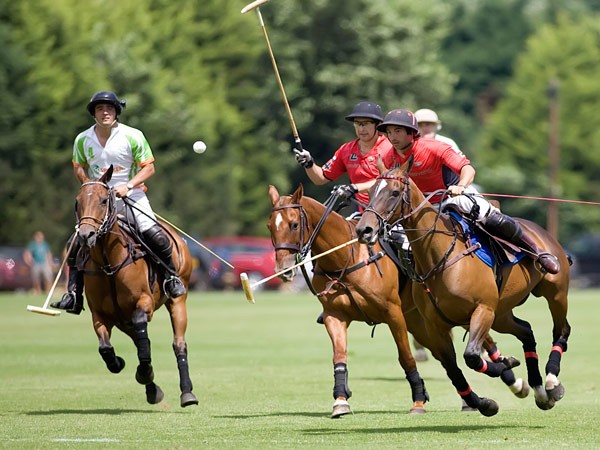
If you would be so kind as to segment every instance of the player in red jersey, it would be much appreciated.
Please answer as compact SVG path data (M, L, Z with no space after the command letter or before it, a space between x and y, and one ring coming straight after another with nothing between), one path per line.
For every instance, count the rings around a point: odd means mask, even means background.
M478 208L477 220L500 237L514 244L529 249L533 254L533 258L538 261L543 270L552 274L558 273L560 266L556 257L550 253L539 248L514 219L501 213L499 209L490 204L472 185L476 171L463 153L440 141L420 137L417 120L412 112L404 109L396 109L389 112L378 126L378 130L386 133L393 147L383 158L384 165L388 168L403 164L413 155L414 161L410 176L421 191L428 194L442 188L450 193L450 197L442 201L441 208L451 205L466 215L470 214ZM430 199L435 204L442 200L441 195Z

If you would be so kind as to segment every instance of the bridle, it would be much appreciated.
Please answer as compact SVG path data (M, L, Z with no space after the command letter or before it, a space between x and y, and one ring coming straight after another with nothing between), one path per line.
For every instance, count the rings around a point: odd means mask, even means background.
M78 229L87 222L87 225L93 226L98 237L100 237L108 233L115 223L117 219L117 210L115 206L116 200L114 192L107 184L99 181L92 181L81 184L80 191L87 186L98 185L104 187L108 193L108 202L105 214L102 220L92 216L84 216L80 217L76 211L77 221L77 227Z
M290 209L298 209L300 217L300 234L299 241L296 243L282 242L284 243L276 243L272 236L272 243L275 250L282 250L282 249L295 251L296 252L301 252L302 248L303 248L305 239L304 238L305 228L308 232L308 223L307 216L306 212L301 204L297 203L293 203L291 204L274 206L272 209L272 213L279 211Z
M410 210L410 185L408 177L404 176L398 176L390 174L382 174L376 178L377 182L376 189L379 185L381 180L393 180L398 181L404 185L404 189L402 190L402 194L397 196L393 205L385 212L381 213L371 206L373 202L366 208L364 212L371 212L377 217L382 224L388 224L391 218L400 205L401 207L407 206ZM396 220L401 221L412 215L417 211L413 211L406 215L401 214L401 216Z

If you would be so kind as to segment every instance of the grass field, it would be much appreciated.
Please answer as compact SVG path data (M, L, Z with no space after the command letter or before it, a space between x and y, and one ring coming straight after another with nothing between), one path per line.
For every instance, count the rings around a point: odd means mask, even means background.
M353 414L338 420L330 420L333 380L330 342L323 327L314 323L321 305L309 294L257 293L257 304L247 304L242 293L193 293L188 301L189 315L188 343L191 374L200 405L184 409L180 408L177 369L171 346L171 332L166 310L159 310L149 328L156 381L166 393L163 403L153 406L146 403L143 387L135 382L136 353L132 342L118 331L112 336L116 352L128 362L122 374L109 374L97 351L97 342L87 310L79 317L66 314L54 318L26 312L26 304L42 305L45 298L19 294L0 294L0 448L13 449L111 448L118 449L271 448L410 449L475 449L600 448L600 427L599 362L595 354L600 336L600 290L571 291L569 319L573 328L568 351L564 356L560 378L566 389L565 397L550 412L537 409L532 396L520 401L499 381L465 370L473 388L481 395L496 399L501 411L489 419L477 413L460 413L460 401L438 362L430 361L418 364L431 398L425 416L411 416L406 413L411 404L409 388L397 360L394 345L387 327L378 326L372 340L369 327L359 322L351 326L349 344L349 369ZM545 301L532 298L516 313L533 324L543 364L550 349L551 320ZM522 357L521 347L513 337L495 335L503 353ZM464 348L457 330L454 338L460 356ZM526 376L523 366L515 369L517 376Z

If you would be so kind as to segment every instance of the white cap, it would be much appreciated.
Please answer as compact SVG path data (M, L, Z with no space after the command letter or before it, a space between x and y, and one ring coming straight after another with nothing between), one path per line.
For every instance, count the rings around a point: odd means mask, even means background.
M418 109L414 114L416 118L418 123L424 122L431 123L438 123L438 130L441 129L441 123L436 112L430 109Z

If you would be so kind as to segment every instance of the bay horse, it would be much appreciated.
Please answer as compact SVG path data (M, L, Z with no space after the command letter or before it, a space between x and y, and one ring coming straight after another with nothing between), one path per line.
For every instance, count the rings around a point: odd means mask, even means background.
M566 350L571 328L567 320L569 277L569 260L561 246L549 233L535 223L522 219L516 219L541 248L545 248L558 257L561 268L557 275L543 274L536 267L533 259L526 257L513 265L505 265L499 269L502 278L497 278L490 267L468 252L470 244L448 216L432 205L409 177L413 161L412 157L404 166L392 169L382 174L370 191L371 201L355 228L361 242L374 246L380 233L386 232L397 222L402 225L411 244L414 260L415 282L412 289L415 303L423 316L429 336L434 342L431 354L446 367L455 364L456 356L452 341L447 339L448 332L456 325L469 327L469 338L463 356L468 367L491 376L502 376L505 366L497 362L490 362L481 358L482 343L490 329L515 336L522 344L527 368L529 385L533 388L536 405L543 410L551 409L564 395L564 388L558 379L562 355ZM535 338L530 324L514 315L514 308L522 304L531 295L546 298L553 321L553 340L546 368L545 384L539 370ZM469 406L476 406L481 402L466 381L454 386Z
M108 185L113 173L112 165L100 179L83 183L76 198L77 228L76 238L82 246L78 264L83 254L83 262L85 294L92 318L93 326L99 341L99 352L109 371L115 374L121 372L126 362L117 355L110 341L112 330L115 326L130 337L136 346L139 363L135 376L137 382L145 386L146 398L149 404L158 404L165 396L160 387L154 383L148 325L157 309L164 304L169 312L174 336L173 347L178 367L180 382L180 403L182 407L198 404L198 400L192 392L192 384L189 373L185 335L187 324L186 294L174 299L169 299L162 289L161 275L144 256L117 214L115 193ZM173 257L182 281L187 288L192 266L189 250L184 241L167 225L162 224L173 245Z
M415 414L424 413L428 397L423 381L419 375L408 343L407 328L425 347L432 348L423 320L412 300L410 279L400 278L397 267L376 242L371 250L365 245L354 243L316 259L311 288L322 304L324 324L333 346L334 384L334 403L331 417L336 418L351 412L348 400L352 394L348 386L347 357L347 331L351 321L361 321L371 325L384 323L388 325L397 347L399 361L405 372L411 388L413 404L408 412ZM323 204L309 197L304 196L301 184L291 196L281 196L276 188L271 185L268 192L273 207L267 224L276 254L276 271L280 272L296 264L296 259L306 246L316 255L350 241L355 237L354 228L355 221L349 221ZM487 336L485 349L501 358L491 337ZM503 380L508 386L519 382L509 375L513 372L508 369ZM283 281L290 281L296 274L295 269L282 274ZM483 404L479 409L487 412L487 405ZM459 368L455 367L453 371L462 376ZM446 339L452 340L449 332Z

